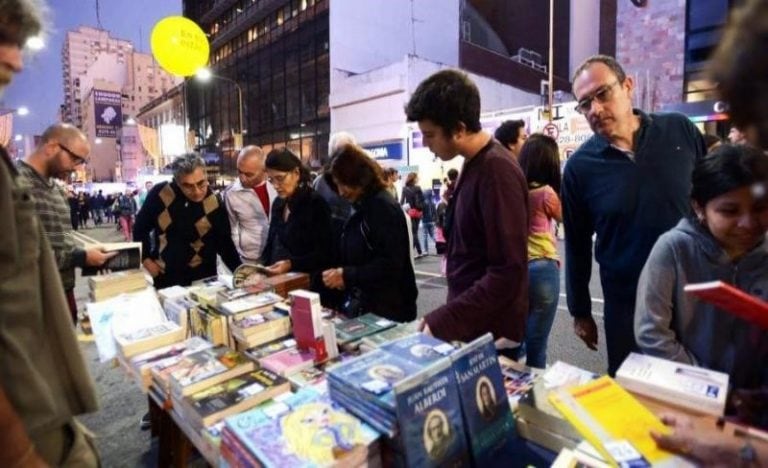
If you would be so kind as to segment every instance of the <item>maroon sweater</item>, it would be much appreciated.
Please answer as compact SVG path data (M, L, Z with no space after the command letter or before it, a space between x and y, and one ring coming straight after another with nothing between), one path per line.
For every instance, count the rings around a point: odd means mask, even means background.
M491 331L496 339L503 337L522 342L528 310L528 260L527 256L528 216L528 192L524 175L518 163L496 140L492 139L463 168L452 198L453 220L447 244L447 274L448 290L447 303L425 317L431 331L435 336L444 340L469 341Z

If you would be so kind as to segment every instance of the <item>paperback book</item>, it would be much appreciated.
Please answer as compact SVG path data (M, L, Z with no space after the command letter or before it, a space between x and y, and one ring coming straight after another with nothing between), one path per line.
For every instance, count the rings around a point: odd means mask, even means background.
M282 376L288 376L292 374L309 368L314 366L315 354L311 351L303 351L296 347L292 347L272 354L260 359L259 362L261 366L274 372Z
M284 300L282 297L272 292L267 292L259 294L250 294L228 301L222 302L218 308L226 315L236 316L242 314L253 314L273 310L275 304Z
M254 369L254 363L243 355L224 346L217 346L213 348L203 350L183 357L175 369L170 374L169 382L172 393L176 395L189 395L197 392L205 388Z
M185 337L185 330L176 323L171 321L164 321L157 324L135 330L114 333L121 354L127 358L146 351L182 341Z
M401 439L404 449L407 466L430 467L460 467L469 465L469 453L467 448L461 406L456 384L456 379L449 359L443 358L431 363L424 370L395 384L396 405Z
M142 265L141 246L143 245L139 242L124 242L120 243L112 243L98 244L105 252L116 252L116 255L112 257L99 267L89 266L83 266L81 272L82 276L93 276L106 271L111 272L115 272L140 269Z
M767 302L740 289L721 281L708 282L686 285L684 289L687 293L694 295L705 301L710 303L727 312L758 326L764 330L768 330L768 302Z
M363 351L369 351L379 347L384 344L397 339L405 337L418 332L418 321L398 324L396 326L362 338L360 344L360 349Z
M184 341L165 346L133 356L129 361L129 365L140 379L142 387L146 390L151 382L151 368L166 366L179 361L183 356L212 347L211 343L199 337L192 337Z
M397 323L370 313L356 318L350 319L337 324L336 329L338 343L342 345L359 340L364 337L394 327Z
M283 350L296 347L296 341L291 337L283 337L267 343L246 350L245 354L254 361L258 361L263 358Z
M428 365L441 360L445 357L450 355L455 349L452 345L431 336L421 333L415 333L382 345L381 344L380 349L395 355L419 365Z
M451 355L467 434L471 435L468 441L475 467L491 462L504 445L514 428L514 422L509 406L493 338L490 332L468 344Z

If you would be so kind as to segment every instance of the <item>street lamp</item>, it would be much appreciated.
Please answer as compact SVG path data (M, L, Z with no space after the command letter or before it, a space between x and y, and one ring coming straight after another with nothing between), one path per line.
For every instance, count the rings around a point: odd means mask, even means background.
M38 36L33 36L28 38L25 44L27 48L31 50L36 51L43 49L45 47L45 43L42 37Z
M204 83L209 82L212 78L218 79L232 83L236 87L238 95L239 125L239 132L241 136L244 134L243 117L242 88L238 82L229 78L213 74L209 68L205 67L201 67L196 73L195 77L200 82Z

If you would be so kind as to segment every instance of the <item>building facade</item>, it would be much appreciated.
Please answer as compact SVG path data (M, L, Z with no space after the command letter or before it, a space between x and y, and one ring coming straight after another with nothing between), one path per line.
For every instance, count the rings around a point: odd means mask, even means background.
M234 135L241 128L238 88L242 91L243 143L258 145L268 151L274 147L287 146L303 159L305 163L316 166L326 157L330 122L329 95L329 0L184 0L183 6L184 15L196 22L208 33L211 44L211 67L215 78L207 83L187 80L187 105L190 131L194 132L198 149L209 162L218 162L223 173L231 176L235 174L236 145Z

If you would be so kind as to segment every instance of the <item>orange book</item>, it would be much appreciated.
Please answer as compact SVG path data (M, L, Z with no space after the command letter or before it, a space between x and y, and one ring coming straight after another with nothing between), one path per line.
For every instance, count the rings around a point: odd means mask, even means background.
M757 297L751 295L731 285L721 281L713 281L711 282L699 283L686 285L684 289L687 293L692 294L707 302L712 304L725 311L743 319L768 331L768 303Z

